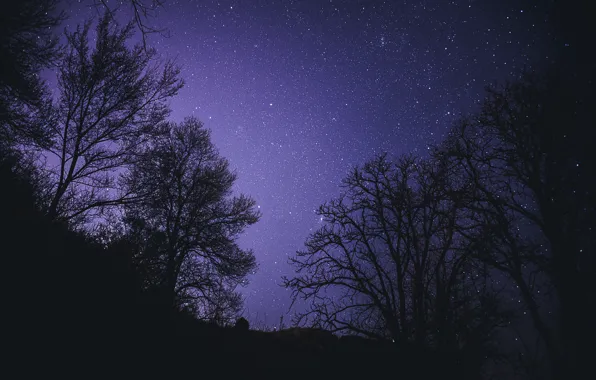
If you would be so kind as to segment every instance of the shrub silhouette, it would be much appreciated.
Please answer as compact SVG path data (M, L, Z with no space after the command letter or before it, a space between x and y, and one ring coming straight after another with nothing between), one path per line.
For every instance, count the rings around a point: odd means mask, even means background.
M248 331L249 329L249 323L244 317L240 317L236 322L234 326L235 330L240 331Z

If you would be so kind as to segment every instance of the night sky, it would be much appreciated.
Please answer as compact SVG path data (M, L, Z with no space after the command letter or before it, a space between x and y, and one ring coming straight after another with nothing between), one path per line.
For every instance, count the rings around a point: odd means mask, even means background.
M245 315L259 325L275 325L290 306L289 292L279 286L282 275L290 275L294 272L287 262L287 256L302 248L305 240L321 223L314 211L322 202L338 195L340 182L349 169L382 152L398 155L406 153L425 154L430 144L440 141L458 115L470 111L482 97L484 85L518 76L521 70L548 62L550 58L545 47L550 43L543 9L525 6L523 1L447 0L407 1L315 0L168 1L151 23L169 30L170 38L153 35L148 40L164 58L174 58L181 66L186 85L171 103L173 120L177 121L194 114L211 129L214 142L238 173L237 190L257 200L263 218L241 237L241 247L253 249L260 267L245 290ZM69 19L64 25L69 28L98 12L88 8L90 2L66 1Z

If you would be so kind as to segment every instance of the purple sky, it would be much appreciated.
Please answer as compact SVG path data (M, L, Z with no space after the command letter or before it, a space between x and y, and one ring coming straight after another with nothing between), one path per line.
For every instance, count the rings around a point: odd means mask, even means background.
M152 24L169 29L171 38L152 36L148 41L165 57L177 58L187 85L172 102L172 119L178 121L188 115L196 115L212 130L214 142L238 173L237 190L257 199L263 219L241 237L241 247L254 249L260 267L245 290L245 314L255 323L274 325L290 305L289 293L279 286L281 276L293 274L286 258L302 247L305 240L321 223L314 212L320 203L338 195L340 182L349 169L384 151L394 155L412 152L424 154L429 144L440 141L458 114L469 111L482 96L484 85L515 76L523 68L548 59L544 46L548 44L543 10L524 6L524 1L469 0L465 1L430 0L422 1L305 0L181 1L168 0ZM95 13L74 1L67 0L70 16L69 27Z

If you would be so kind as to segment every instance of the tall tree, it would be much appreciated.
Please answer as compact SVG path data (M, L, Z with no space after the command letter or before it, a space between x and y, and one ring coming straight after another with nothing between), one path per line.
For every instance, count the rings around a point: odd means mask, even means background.
M129 200L129 194L122 193L115 189L117 172L133 162L139 149L160 129L160 125L169 113L168 100L177 93L184 83L179 77L179 69L171 62L166 62L162 68L154 59L155 51L146 49L139 45L129 48L127 44L132 34L133 24L120 28L108 12L97 23L95 47L89 48L89 23L66 35L68 41L66 54L59 64L58 88L60 92L60 98L55 110L58 118L53 131L54 144L48 151L58 159L57 167L49 170L54 183L50 191L51 200L47 211L51 218L82 222L109 206L117 205Z
M595 299L592 292L586 297L578 297L586 289L594 289L596 209L593 196L595 190L591 175L596 167L595 157L587 142L590 131L584 128L588 113L582 102L574 96L573 89L553 76L528 75L521 81L490 89L479 113L460 123L444 145L444 153L459 161L458 165L475 188L475 200L469 203L486 224L484 243L500 248L483 257L486 262L509 276L518 286L536 327L544 341L557 377L561 377L579 363L572 363L584 350L580 348L579 343L587 344L586 337L591 329ZM559 330L552 330L544 320L532 285L537 273L547 277L556 291L561 308Z
M0 96L0 141L14 144L35 142L40 143L47 143L47 114L49 102L49 95L39 75L41 70L54 65L59 57L58 39L54 34L54 29L63 18L63 14L58 14L55 9L58 0L24 0L4 3L0 17Z
M344 191L340 197L321 206L318 212L327 224L308 238L305 251L298 252L290 261L297 269L297 276L285 279L285 286L292 290L294 300L301 297L311 304L306 311L297 315L297 322L317 325L336 331L345 331L377 338L388 338L455 350L472 343L476 337L487 339L502 319L493 307L494 295L480 276L482 268L478 268L460 231L464 229L473 230L477 228L467 218L464 207L467 197L467 184L456 181L451 167L440 162L403 157L396 163L389 162L383 155L359 168L354 169L343 182ZM475 345L478 353L483 345Z
M233 308L237 307L237 297L233 294L236 286L245 282L248 274L255 270L256 264L252 251L241 249L236 242L238 235L247 227L257 222L259 217L254 200L243 195L233 197L231 193L236 176L230 171L228 162L220 156L210 139L210 133L198 119L188 118L179 124L169 124L170 132L156 140L153 145L135 164L126 179L126 188L129 193L139 197L142 201L125 206L128 235L144 244L136 258L138 264L146 273L146 286L160 289L170 304L179 306L194 304L203 316L214 310L211 306L222 306L221 300Z

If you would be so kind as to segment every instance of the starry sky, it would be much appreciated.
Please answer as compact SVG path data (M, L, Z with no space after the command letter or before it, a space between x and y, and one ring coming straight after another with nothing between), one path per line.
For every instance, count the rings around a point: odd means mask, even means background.
M319 227L321 222L314 212L319 204L338 195L341 180L351 168L382 152L397 155L408 153L425 154L430 144L440 142L457 116L472 110L483 95L483 88L488 84L513 78L522 70L548 62L549 35L544 10L525 1L501 0L242 0L168 0L151 23L168 30L169 38L153 34L148 41L163 58L174 58L181 66L186 85L171 103L173 120L178 121L189 115L198 116L212 132L213 141L238 174L236 190L255 198L263 218L240 238L240 246L254 250L259 266L245 290L245 316L259 325L276 325L290 306L289 292L280 287L281 276L294 273L287 262L288 256L301 249L307 236ZM97 13L85 2L67 0L67 29Z

